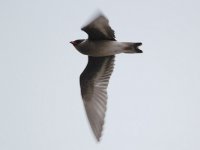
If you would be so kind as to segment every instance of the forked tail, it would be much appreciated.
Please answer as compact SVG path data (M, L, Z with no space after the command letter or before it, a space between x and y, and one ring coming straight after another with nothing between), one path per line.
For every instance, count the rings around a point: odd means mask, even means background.
M136 43L126 43L127 46L126 46L124 50L125 50L125 53L143 53L143 51L138 48L138 47L142 45L142 43L140 42Z

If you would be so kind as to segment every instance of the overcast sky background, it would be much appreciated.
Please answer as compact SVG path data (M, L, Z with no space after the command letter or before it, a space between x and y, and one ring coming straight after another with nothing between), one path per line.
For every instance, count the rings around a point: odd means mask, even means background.
M125 0L121 1L111 0L86 0L82 1L72 0L0 0L0 150L76 150L80 149L91 150L120 150L124 149L139 150L200 150L200 145L200 31L200 2L196 0ZM109 94L105 125L102 139L100 143L96 143L87 120L80 94L79 76L87 64L87 57L76 51L69 41L79 38L87 38L86 34L80 30L81 26L88 22L97 10L101 10L109 19L111 27L115 30L118 41L125 41L142 42L143 54L123 54L117 56L115 66L108 89Z

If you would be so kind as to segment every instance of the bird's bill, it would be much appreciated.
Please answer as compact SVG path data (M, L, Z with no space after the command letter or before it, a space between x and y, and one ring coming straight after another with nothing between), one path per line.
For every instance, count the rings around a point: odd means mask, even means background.
M74 44L74 41L70 41L69 43Z

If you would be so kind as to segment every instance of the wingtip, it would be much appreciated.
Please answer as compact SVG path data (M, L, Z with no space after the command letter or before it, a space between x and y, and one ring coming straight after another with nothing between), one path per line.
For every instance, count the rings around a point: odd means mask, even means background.
M96 137L96 142L99 143L101 139L101 137Z
M101 140L102 134L102 131L99 135L95 135L96 139L96 141L98 144Z
M103 126L102 124L100 131L98 132L99 131L95 131L93 132L96 140L96 142L100 142L101 140L103 129L104 124Z
M103 16L105 16L101 10L99 9L94 13L94 17Z
M104 14L101 10L97 10L90 18L85 24L86 25L82 25L84 26L80 29L84 31L86 30L84 30L87 24L89 24L100 17L105 17L107 19Z

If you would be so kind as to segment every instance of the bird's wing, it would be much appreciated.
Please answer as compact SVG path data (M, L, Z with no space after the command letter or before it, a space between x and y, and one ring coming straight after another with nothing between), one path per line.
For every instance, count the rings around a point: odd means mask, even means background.
M88 63L85 69L80 76L80 79L81 93L85 108L87 116L91 126L93 132L97 140L99 141L100 139L103 127L107 101L107 88L110 77L113 71L114 65L114 60L115 56L97 57L93 57L89 56L88 59Z
M95 16L95 20L94 18L90 23L80 29L84 31L88 34L88 38L91 40L115 40L115 36L114 31L109 25L109 22L107 18L102 14L98 14L96 18Z

